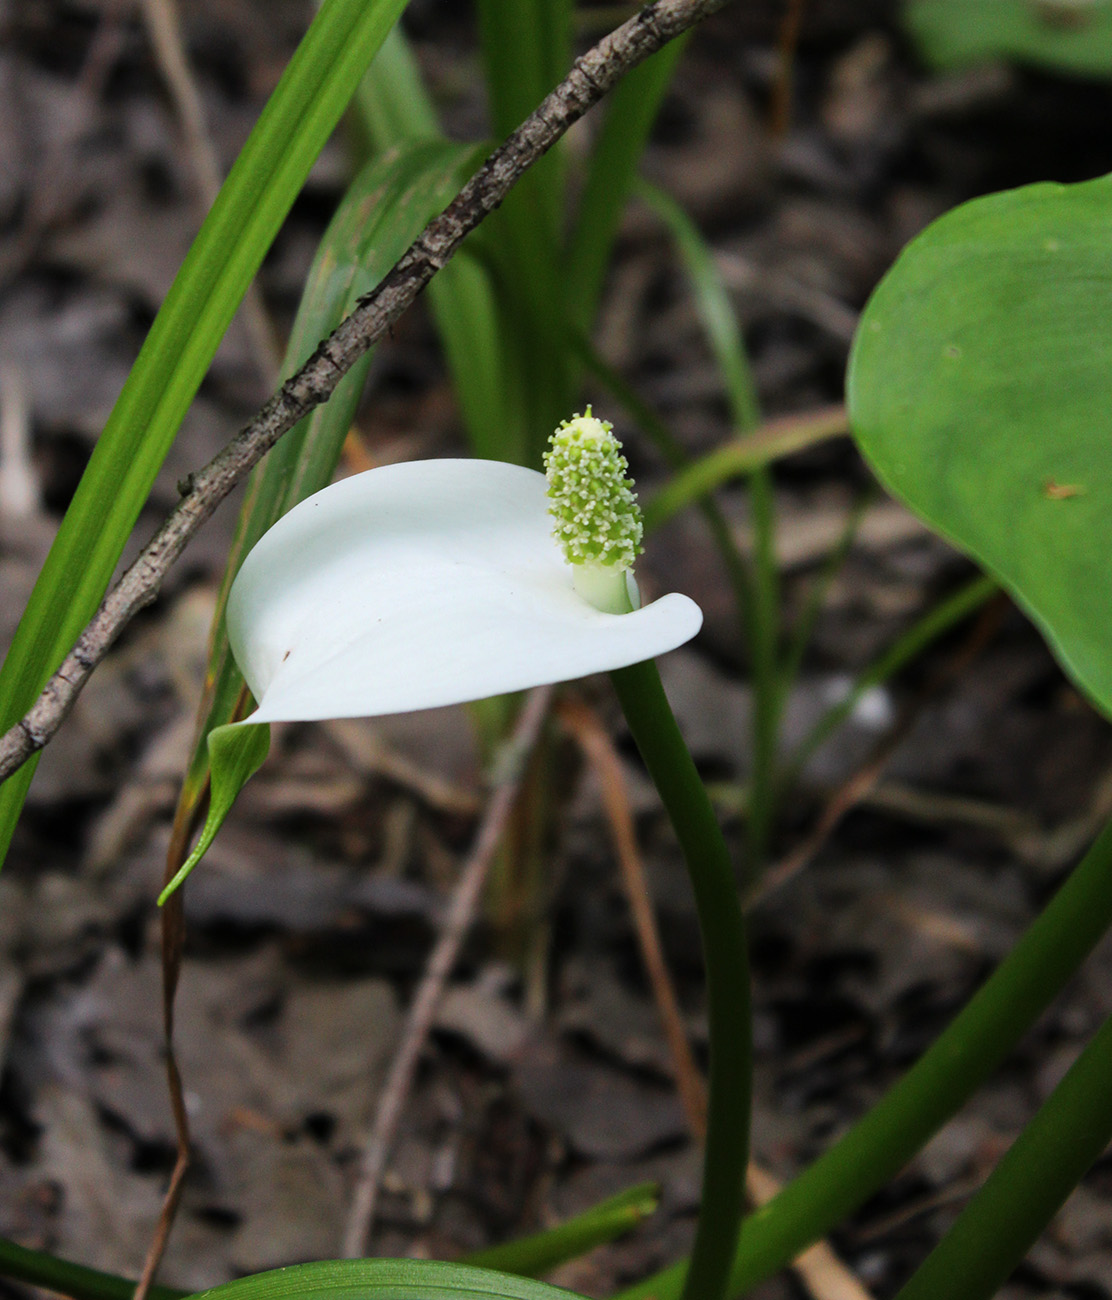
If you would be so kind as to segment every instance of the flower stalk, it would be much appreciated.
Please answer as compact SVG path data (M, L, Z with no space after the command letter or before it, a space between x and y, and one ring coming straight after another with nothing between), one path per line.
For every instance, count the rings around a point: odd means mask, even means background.
M631 732L677 834L694 891L706 966L709 1036L708 1118L700 1215L682 1293L683 1300L718 1300L726 1294L743 1217L745 1176L749 1157L752 1064L750 980L746 926L730 856L703 784L673 716L653 661L611 671L610 675Z
M750 988L746 928L731 858L704 787L669 705L652 659L611 671L611 676L631 732L662 799L682 849L695 896L707 974L710 1047L708 1122L700 1216L684 1289L684 1300L716 1300L725 1295L740 1229L748 1161L752 1065ZM574 574L575 588L584 598L608 613L624 613L639 604L631 566L641 550L642 524L625 457L609 423L596 419L588 406L586 414L562 423L553 435L545 460L555 535Z

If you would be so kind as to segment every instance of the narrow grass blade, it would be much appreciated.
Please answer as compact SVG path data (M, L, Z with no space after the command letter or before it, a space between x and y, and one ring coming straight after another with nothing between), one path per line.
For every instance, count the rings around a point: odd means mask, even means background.
M781 774L786 785L794 784L811 757L852 713L866 691L887 681L935 640L971 614L1000 590L994 579L979 575L920 618L872 664L858 675L846 696L821 716L791 754Z
M462 1261L466 1264L523 1276L536 1276L619 1236L655 1212L660 1197L657 1184L647 1183L629 1188L548 1231L476 1253ZM31 1250L0 1237L0 1275L47 1289L77 1300L132 1300L135 1281L76 1264L42 1251ZM187 1292L155 1285L149 1293L152 1300L183 1300Z
M511 402L501 421L504 444L499 456L538 468L545 440L575 398L567 331L566 284L563 262L565 191L565 150L558 146L524 177L502 207L490 232L497 257L495 289L502 311L501 345L505 359L504 378ZM565 73L571 58L570 0L479 0L477 10L492 121L496 136L503 137L539 103Z
M0 1237L0 1276L27 1283L76 1300L132 1300L136 1285L134 1281L68 1261L43 1251L32 1250ZM183 1300L187 1292L156 1285L148 1292L149 1300Z
M840 536L825 558L819 571L811 583L803 609L795 621L786 645L781 666L781 690L785 699L793 688L802 666L805 654L835 578L845 565L869 506L876 496L876 491L870 486L860 493L849 511Z
M581 197L568 250L568 311L573 324L585 333L591 330L620 221L653 124L687 42L686 35L674 41L629 74L613 93L588 162Z
M500 137L507 135L527 116L564 75L571 59L571 0L478 0L477 10L492 123L495 133Z
M425 88L417 61L400 26L396 25L387 37L367 72L361 80L352 103L352 117L366 144L363 162L374 152L378 154L406 141L445 138L441 132L435 107Z
M480 1300L567 1300L573 1293L532 1280L464 1265L422 1260L361 1259L302 1264L253 1275L196 1294L201 1300L272 1300L350 1300Z
M427 292L435 324L443 345L461 415L474 454L484 458L506 458L506 429L519 427L524 417L510 417L511 382L506 373L507 351L499 300L482 249L490 246L490 234L484 226L432 281ZM400 27L395 27L361 84L353 106L357 131L369 153L382 151L419 138L447 140L437 124L435 108L424 87L417 64Z
M681 206L669 195L657 187L643 181L636 186L636 193L651 209L672 235L690 278L697 305L718 364L735 424L743 431L755 428L760 422L760 409L743 339L729 294L719 274L711 251L701 233Z
M162 307L96 447L39 578L0 675L0 726L7 728L20 718L95 610L162 463L224 332L310 169L370 61L404 5L404 0L326 0L276 88L202 227ZM5 854L34 768L34 759L0 789L0 858Z
M574 1259L630 1230L655 1211L659 1202L659 1187L651 1182L630 1188L604 1201L582 1214L550 1230L469 1255L466 1263L525 1276L539 1276L565 1262Z
M849 435L848 417L843 407L832 407L815 413L771 421L753 431L742 435L687 463L644 506L646 527L659 525L731 480L772 464L775 460L829 439Z
M753 469L748 480L754 554L746 640L751 662L754 691L751 798L747 823L751 875L760 871L775 815L775 770L782 699L778 666L780 627L780 584L775 548L775 507L771 476L766 466ZM721 374L735 425L742 430L753 430L760 422L759 406L742 334L728 293L717 270L711 251L692 220L669 195L643 182L638 187L639 194L670 230L688 273L698 308Z

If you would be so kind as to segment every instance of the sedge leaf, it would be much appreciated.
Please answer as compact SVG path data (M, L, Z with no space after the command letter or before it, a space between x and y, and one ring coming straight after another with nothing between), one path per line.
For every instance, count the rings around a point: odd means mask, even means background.
M205 1300L327 1300L480 1300L567 1300L575 1293L532 1280L465 1265L419 1260L364 1259L320 1262L292 1266L250 1276L198 1293Z

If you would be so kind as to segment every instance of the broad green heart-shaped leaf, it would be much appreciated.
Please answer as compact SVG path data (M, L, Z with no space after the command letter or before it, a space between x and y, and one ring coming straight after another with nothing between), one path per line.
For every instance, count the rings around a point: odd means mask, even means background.
M1068 673L1102 710L1112 714L1112 176L1073 186L1039 184L973 201L943 216L907 247L876 291L861 320L850 360L847 396L854 435L882 481L940 533L970 554L1005 585L1041 629Z
M911 0L904 7L905 22L926 60L938 68L949 68L1003 58L1086 75L1104 76L1112 74L1112 0Z
M575 1293L528 1279L469 1266L422 1260L367 1259L319 1262L293 1266L250 1276L198 1293L205 1300L320 1300L480 1300L569 1300Z

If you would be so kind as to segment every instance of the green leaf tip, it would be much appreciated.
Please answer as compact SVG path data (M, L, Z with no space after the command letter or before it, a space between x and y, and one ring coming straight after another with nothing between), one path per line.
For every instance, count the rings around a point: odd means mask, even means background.
M576 414L572 419L563 421L550 438L550 448L544 457L554 534L569 564L578 566L587 564L600 565L620 572L630 569L641 549L643 525L626 459L609 422L595 418L589 405L585 415Z
M192 852L159 896L158 903L161 907L179 887L208 850L240 791L265 760L269 749L270 729L266 724L236 723L216 727L207 735L211 774L211 790L208 815L200 836Z

